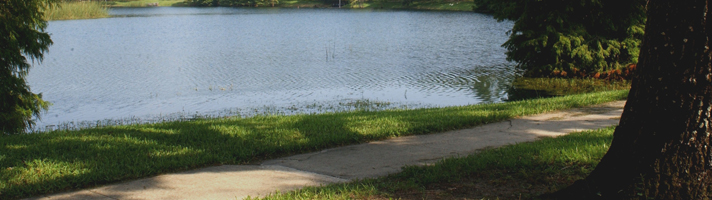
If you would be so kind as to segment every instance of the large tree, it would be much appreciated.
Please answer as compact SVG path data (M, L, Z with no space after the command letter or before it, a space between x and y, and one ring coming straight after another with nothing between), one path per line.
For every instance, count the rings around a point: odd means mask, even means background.
M25 78L30 68L27 57L33 61L42 61L43 53L47 51L52 42L48 33L44 32L47 23L43 18L43 10L55 4L57 0L0 0L0 135L23 132L27 128L34 124L32 117L39 117L40 112L48 108L49 103L42 100L41 94L35 94L30 91L30 87L26 84Z
M588 177L552 195L562 199L712 199L712 117L712 53L710 49L712 34L712 0L650 0L648 6L648 18L638 66L620 123L616 129L610 149L597 166Z

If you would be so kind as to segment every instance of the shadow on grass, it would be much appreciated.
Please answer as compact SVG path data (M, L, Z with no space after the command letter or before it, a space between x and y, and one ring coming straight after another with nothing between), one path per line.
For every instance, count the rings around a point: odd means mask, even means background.
M583 178L594 168L608 149L612 138L613 127L599 130L581 132L555 138L544 138L539 141L519 144L488 150L462 158L446 159L432 166L424 167L406 167L403 172L385 179L385 184L379 186L382 190L390 192L395 196L403 198L412 196L413 191L419 191L416 196L423 197L435 191L448 198L495 199L531 199L545 193L556 191L571 184L575 181ZM393 182L407 182L409 186L404 188L391 187Z
M378 119L372 113L364 113L355 116L333 115L306 115L287 118L281 117L259 117L237 120L224 119L169 123L156 125L112 127L72 132L65 131L40 134L3 137L0 143L0 176L4 182L0 190L0 197L7 198L26 197L32 195L94 186L124 180L212 165L227 164L241 164L329 147L356 143L384 137L368 133L363 134L353 131L345 118L358 117Z
M356 197L360 199L530 199L535 198L541 194L557 190L569 185L578 179L584 178L595 166L607 150L612 139L613 127L597 130L571 134L554 138L544 138L538 141L517 144L494 149L488 149L465 157L445 159L432 165L426 166L411 166L403 168L403 172L376 179L367 179L349 183L337 184L321 187L309 187L290 192L268 196L263 199L350 199Z
M413 110L397 110L374 112L367 111L310 115L282 116L262 116L240 119L233 118L202 120L187 122L173 122L151 125L136 125L100 128L75 131L59 131L35 134L6 136L0 138L0 198L9 199L89 187L125 180L213 165L228 164L241 164L306 152L398 136L446 131L499 121L518 116L595 103L609 98L618 99L626 92L618 92L605 98L585 96L547 100L545 104L538 101L529 101L514 103Z

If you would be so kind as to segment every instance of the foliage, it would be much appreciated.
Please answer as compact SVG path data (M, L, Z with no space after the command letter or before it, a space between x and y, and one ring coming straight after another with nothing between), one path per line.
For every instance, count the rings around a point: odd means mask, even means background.
M41 61L44 53L52 43L49 33L43 32L48 23L44 20L44 8L51 8L57 4L56 0L6 0L0 2L0 128L0 134L19 133L34 125L33 116L39 118L41 111L48 109L49 103L42 100L41 94L35 94L30 91L30 87L26 83L25 78L31 65L27 61L26 55L33 61Z
M508 50L507 55L508 60L517 62L519 67L525 70L527 76L547 76L556 71L572 74L593 74L606 71L619 69L631 63L637 63L639 48L644 31L646 0L540 0L536 1L526 0L475 0L475 11L492 12L495 18L499 20L514 20L515 24L510 33L510 39L502 45Z

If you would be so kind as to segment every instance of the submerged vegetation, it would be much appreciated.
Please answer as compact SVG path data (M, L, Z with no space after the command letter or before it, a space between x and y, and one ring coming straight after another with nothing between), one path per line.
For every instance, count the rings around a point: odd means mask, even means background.
M85 19L104 18L109 16L107 8L103 7L101 3L97 2L86 1L78 2L72 1L67 2L61 2L57 5L49 8L45 11L45 20L60 20L81 19Z
M596 165L609 148L614 127L599 130L580 132L554 138L546 138L533 142L523 143L486 150L461 158L448 158L430 166L413 166L405 167L402 172L385 177L319 187L309 187L285 193L279 193L263 198L271 200L284 199L469 199L531 199L545 193L556 191L571 184L576 180L584 178Z
M235 117L140 125L113 126L72 131L54 131L42 133L3 136L0 142L0 199L11 199L105 184L125 180L219 164L239 164L357 143L407 135L422 134L458 129L505 120L514 117L577 107L624 99L627 94L626 90L573 95L553 98L517 101L505 103L407 110L361 111L283 116L258 116L246 118Z

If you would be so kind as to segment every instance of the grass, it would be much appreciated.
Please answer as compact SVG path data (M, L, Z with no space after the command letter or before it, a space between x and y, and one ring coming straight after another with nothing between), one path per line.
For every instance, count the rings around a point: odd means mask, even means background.
M45 20L60 20L81 19L85 19L104 18L109 16L107 9L102 6L99 2L60 2L58 5L45 10Z
M518 78L512 83L513 87L508 91L509 99L512 100L516 100L541 97L550 97L576 94L588 92L596 92L614 90L630 89L630 82L625 80L621 81L612 80L612 81L597 79L575 79L553 78Z
M88 187L165 173L187 170L205 166L225 164L241 164L340 146L407 135L432 133L464 128L508 119L519 116L602 103L626 98L627 90L619 90L543 99L526 100L495 104L487 104L453 107L408 110L364 111L282 116L259 116L247 118L224 118L142 125L115 126L74 131L57 131L42 133L4 136L0 138L0 199L11 199Z
M433 1L426 1L414 2L409 5L404 5L400 2L395 2L381 1L377 2L373 1L363 3L363 7L360 7L358 3L353 3L353 5L345 5L344 8L351 8L358 9L362 8L367 9L399 9L422 10L458 11L473 11L474 2L470 1L451 1L435 0ZM121 0L117 1L109 1L108 5L111 7L146 7L148 3L159 3L159 6L186 6L183 0ZM316 7L323 8L332 7L332 4L326 4L322 1L312 0L283 0L274 6L276 7L299 8L312 8ZM258 6L260 7L271 7L268 2L263 5Z
M331 5L327 5L323 3L323 1L303 0L281 0L278 5L274 5L279 7L296 8L298 7L303 8L324 7L331 7Z
M380 9L403 10L427 10L450 11L473 11L474 2L470 1L444 1L440 0L438 1L422 1L414 2L408 5L404 5L400 2L376 1L371 1L360 4L356 2L344 5L342 8L357 9ZM305 0L286 0L284 1L280 1L278 7L290 7L294 8L299 7L303 8L320 7L333 7L329 4L325 4L321 1ZM342 2L347 2L346 0Z
M584 178L596 165L609 148L614 127L599 130L580 132L554 138L544 138L538 141L507 146L495 149L490 149L462 158L453 158L445 159L431 166L405 167L402 172L378 179L369 179L342 184L337 184L320 187L310 187L291 192L274 194L263 199L275 200L280 199L531 199L545 193L556 191L571 184L576 180Z
M472 1L418 1L404 6L401 2L386 2L388 1L375 2L371 2L365 2L362 4L363 8L368 9L392 9L415 10L426 10L449 11L473 11L474 2ZM360 3L353 3L345 6L347 8L352 8L357 9L362 8Z
M113 1L109 1L108 0L107 5L111 7L147 7L149 3L158 3L158 6L163 6L161 7L170 6L185 6L184 0L115 0Z

